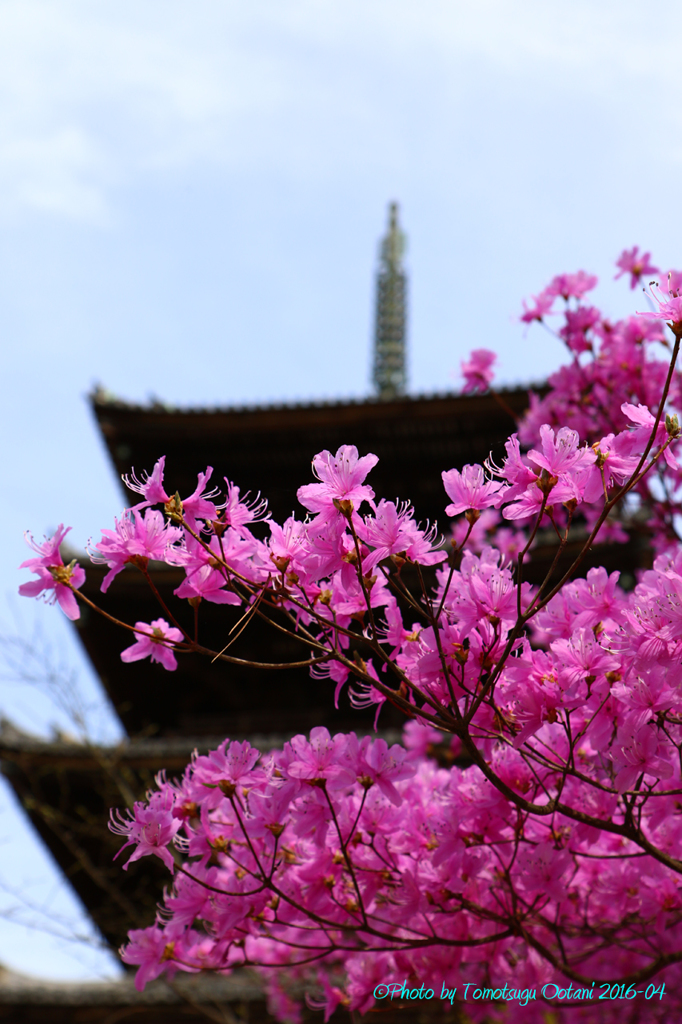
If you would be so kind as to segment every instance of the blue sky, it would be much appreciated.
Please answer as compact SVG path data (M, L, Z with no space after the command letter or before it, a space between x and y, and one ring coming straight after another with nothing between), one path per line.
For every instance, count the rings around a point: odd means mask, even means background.
M535 381L560 363L560 345L539 331L524 332L516 319L523 297L539 290L555 272L586 268L602 278L598 298L615 314L641 307L641 299L613 281L613 261L623 248L639 242L664 266L681 266L678 190L682 169L679 68L682 7L663 1L652 15L634 0L505 0L207 0L195 1L0 0L0 315L5 537L0 563L6 611L0 617L3 634L41 629L59 660L79 674L87 701L99 695L59 612L15 599L24 528L40 535L64 520L79 547L120 510L121 498L84 398L96 381L128 399L220 404L360 395L368 391L375 258L389 200L398 199L409 240L411 388L427 392L455 387L459 361L475 346L497 349L503 383ZM74 907L4 791L0 796L0 882L83 928ZM86 977L114 968L102 955L0 919L0 962L47 977ZM44 735L65 717L34 688L3 681L1 708L23 726ZM107 711L94 709L95 731L103 738L118 735ZM0 908L25 917L15 895L0 890Z

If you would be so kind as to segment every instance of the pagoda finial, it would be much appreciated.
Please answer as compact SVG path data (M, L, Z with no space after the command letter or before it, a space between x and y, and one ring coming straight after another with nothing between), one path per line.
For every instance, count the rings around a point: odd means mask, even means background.
M389 208L389 224L387 233L381 242L377 286L373 381L379 398L389 399L403 394L406 389L406 363L405 354L406 332L406 275L401 261L406 247L406 239L398 224L398 203L392 202Z

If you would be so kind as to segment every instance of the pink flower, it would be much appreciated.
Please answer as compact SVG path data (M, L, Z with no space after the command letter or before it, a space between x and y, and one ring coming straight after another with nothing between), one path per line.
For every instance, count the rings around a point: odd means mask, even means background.
M143 516L132 511L125 513L120 520L115 520L115 530L102 530L102 539L94 548L100 554L91 554L92 561L97 564L106 563L110 568L101 585L102 592L106 592L116 575L122 571L125 565L140 559L145 565L149 559L153 559L163 561L168 547L180 539L182 532L179 528L167 525L162 513L148 508Z
M318 726L311 730L309 742L304 735L294 736L288 745L290 759L285 770L290 778L311 781L324 778L332 786L347 786L355 781L353 774L341 761L348 741L345 735L337 734L332 737L325 727Z
M443 472L442 477L445 490L453 502L444 509L447 515L452 516L457 515L470 509L479 510L492 506L499 507L504 494L502 481L485 480L483 467L479 465L465 465L461 473L455 469Z
M139 929L130 931L128 936L129 940L128 944L120 949L120 956L124 963L140 966L135 978L135 986L138 991L143 991L148 981L152 980L158 977L165 971L170 974L174 974L178 967L172 963L173 945L167 930L163 930L156 925L145 929Z
M631 434L626 431L615 436L610 434L600 440L594 448L598 459L590 468L587 478L584 495L585 501L594 502L614 483L621 485L627 480L638 464L638 457L630 455L631 447ZM603 533L601 537L603 543Z
M536 482L537 474L526 464L520 450L520 446L517 434L513 433L505 443L507 455L502 468L500 470L490 459L486 464L493 473L502 477L510 486L509 492L505 495L509 499L522 493L528 485Z
M655 667L646 673L646 677L636 676L629 678L626 682L616 683L611 689L612 695L636 713L631 717L636 730L651 720L657 712L667 710L676 704L678 699L676 688L670 686L665 674Z
M141 480L136 477L134 470L130 476L124 475L122 479L128 488L143 495L145 500L132 507L131 511L137 511L160 502L166 503L172 500L164 489L163 482L165 463L165 455L157 461L150 477L146 472ZM205 473L199 473L196 490L187 498L181 500L182 514L193 528L197 519L214 520L217 516L217 507L210 499L218 494L217 488L205 493L204 489L212 474L212 467L208 466Z
M565 325L559 332L561 337L572 352L578 354L592 349L592 342L587 336L588 332L598 324L601 318L599 311L593 307L581 306L574 310L567 309L565 315Z
M286 572L290 566L294 567L298 556L306 550L305 537L305 524L291 516L280 526L272 520L267 521L271 535L268 545L271 560L280 572Z
M323 995L321 999L316 999L306 996L306 1002L311 1009L324 1011L324 1024L328 1024L329 1019L336 1009L339 1004L345 1006L349 1001L342 990L335 986L332 986L324 973L320 972L318 975L318 981L322 989Z
M636 406L631 403L623 403L621 407L622 412L634 423L638 425L630 433L630 453L640 454L644 451L651 435L655 422L655 418L646 405L640 404ZM664 419L660 419L654 443L661 446L667 441L668 437ZM675 470L678 468L676 459L668 446L663 453L663 458L670 468Z
M494 375L491 368L497 359L496 354L486 349L478 349L472 351L468 362L461 362L461 371L465 381L462 393L464 394L485 392L489 387Z
M581 270L573 274L563 274L555 276L549 286L545 289L546 293L563 297L567 302L572 296L579 300L589 291L595 289L599 279L594 275L589 274Z
M668 290L678 294L682 293L682 271L671 269L664 275L664 279L668 284Z
M630 250L623 250L615 265L620 268L614 279L617 279L626 273L630 273L630 289L634 289L642 277L659 273L659 268L650 263L650 252L639 254L639 246L635 246Z
M183 545L168 548L165 559L167 563L185 567L186 578L173 593L184 600L199 597L214 603L239 605L241 600L230 588L230 570L254 581L267 577L267 570L263 571L260 566L266 555L266 548L245 530L243 532L228 526L220 538L213 536L207 546L186 532Z
M61 523L52 538L45 538L43 544L36 544L30 535L25 535L28 543L39 556L22 562L19 568L28 568L37 575L38 579L27 582L19 587L20 596L35 597L44 594L48 603L57 602L70 620L77 620L80 616L80 610L72 588L80 588L85 580L85 571L74 561L65 566L58 549L71 528L65 528Z
M351 706L356 709L363 709L375 706L376 710L373 725L375 733L378 727L378 720L381 709L386 700L386 696L369 682L356 682L353 686L349 688L349 697Z
M570 502L580 503L582 499L582 492L577 482L564 474L557 482L552 484L552 477L545 482L536 479L535 483L529 485L526 491L515 501L505 506L502 513L504 518L510 520L524 519L538 514L541 510L544 495L547 494L546 508Z
M644 311L638 311L638 315L656 319L666 320L673 328L677 327L682 331L682 295L677 288L672 287L672 278L662 288L653 282L649 285L649 293L652 299L658 307L658 312Z
M556 297L556 293L547 289L532 298L535 305L528 307L524 299L523 303L524 311L520 318L521 322L528 323L535 321L542 322L545 316L551 313Z
M641 774L661 779L668 779L674 774L670 759L659 757L659 740L658 731L654 726L646 724L635 729L633 721L626 721L618 731L616 742L612 749L611 756L615 766L619 769L614 782L619 794L632 789Z
M267 510L267 501L261 498L259 493L251 502L247 502L248 493L240 501L240 489L225 477L227 488L227 499L223 511L222 520L247 538L251 537L246 524L270 519Z
M121 652L121 660L127 663L140 660L149 656L152 662L161 663L167 670L171 671L177 669L177 660L170 645L174 642L182 642L183 636L179 629L172 627L163 619L158 619L149 624L142 622L135 622L135 631L140 634L138 640L130 647Z
M136 476L134 468L130 476L126 475L122 477L124 483L129 489L142 494L145 500L142 504L135 507L136 510L142 507L168 501L169 497L164 490L163 481L166 457L162 456L155 464L151 476L145 470L141 479Z
M356 508L363 500L372 502L374 495L372 488L364 483L365 478L369 472L378 462L378 457L372 453L359 458L357 448L352 445L345 445L339 448L335 456L326 450L316 455L313 460L313 472L320 482L299 487L297 494L298 499L304 507L326 520L335 516L339 511L338 502L350 502L350 509Z
M573 861L568 851L556 849L552 843L544 842L532 848L524 846L519 854L518 862L521 869L524 887L530 892L539 892L558 902L563 902L566 898Z
M125 870L133 862L146 855L156 855L162 860L170 872L174 871L175 863L168 846L184 823L181 819L173 815L173 793L169 788L164 790L152 793L147 803L135 802L132 814L129 810L124 816L119 812L112 812L109 827L111 831L119 835L128 837L126 842L116 855L115 860L129 845L136 845L136 848L124 866Z
M259 751L251 746L249 742L230 741L226 739L218 748L207 755L196 757L194 761L194 778L203 786L216 789L221 797L235 791L238 785L251 787L264 781L266 777L262 770L253 770L260 756Z
M394 744L389 748L385 740L379 738L374 740L365 735L360 744L360 755L358 763L358 773L364 779L370 779L393 804L397 806L402 803L403 798L396 789L394 783L412 777L416 770L405 748L398 744Z
M528 459L540 468L545 469L550 476L557 476L582 468L586 468L596 461L595 451L587 447L579 448L579 436L577 432L563 427L556 432L547 424L543 424L540 428L540 436L542 444L542 453L532 448L528 453Z
M309 581L317 581L329 577L344 565L343 556L353 550L353 542L346 532L346 521L339 515L335 519L327 518L321 514L305 527L305 546L296 564L296 571L301 572Z
M251 793L249 805L253 816L249 819L249 832L251 836L266 838L271 846L271 841L279 837L284 830L289 820L289 811L293 798L299 787L299 783L290 779L277 789L271 789L266 793Z
M425 531L421 530L413 519L413 509L406 503L399 507L394 503L382 499L377 508L375 518L367 517L357 528L359 536L368 544L373 545L375 549L363 562L363 569L366 573L379 562L392 555L401 555L408 560L426 565L438 564L447 557L446 553L431 548L437 538L437 531L435 527Z
M302 1024L302 1005L289 994L276 979L269 978L267 994L267 1010L276 1020L290 1024Z
M241 605L241 599L233 592L225 589L226 580L221 570L213 569L210 565L206 564L195 569L190 573L179 587L174 590L174 594L181 599L201 598L213 603L220 604Z

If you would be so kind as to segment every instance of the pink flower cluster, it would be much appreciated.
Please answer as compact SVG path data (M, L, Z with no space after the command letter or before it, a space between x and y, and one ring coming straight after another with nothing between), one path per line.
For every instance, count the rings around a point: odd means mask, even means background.
M103 590L127 563L149 576L152 559L184 569L177 599L258 608L306 639L311 673L338 696L346 685L354 706L395 704L407 718L403 746L316 729L267 756L235 740L192 762L179 782L158 778L158 790L111 826L134 848L125 868L144 855L160 856L174 877L156 924L131 933L122 958L138 967L138 987L164 972L270 968L271 1008L279 1020L297 1020L298 1009L278 979L279 967L316 987L326 1019L340 1003L362 1014L373 1007L373 987L414 978L432 987L470 981L539 989L546 983L665 979L671 991L682 978L682 566L678 409L682 392L677 368L679 275L671 274L654 295L659 310L613 323L581 301L597 280L581 272L556 277L522 318L544 322L560 299L564 304L559 335L571 356L510 437L501 463L443 471L445 515L455 519L451 544L416 522L410 505L376 500L367 478L378 459L349 445L314 456L315 480L297 491L308 518L272 522L260 498L249 503L229 480L223 498L207 489L210 467L187 500L166 493L162 459L148 476L128 482L143 498L94 544L93 558L109 566ZM626 590L603 567L575 576L595 540L621 541L645 527L658 557ZM120 655L126 662L149 656L172 671L184 653L199 650L229 662L230 654L204 651L173 622L127 623L135 642ZM73 619L83 570L60 559L62 528L26 565L39 576L21 592L52 594ZM576 543L579 551L569 572L551 571L540 587L524 581L524 566L539 536L555 538L557 566ZM479 349L464 370L472 389L488 387L491 360ZM615 1008L599 1004L558 1020L617 1020ZM654 270L636 248L617 264L634 278ZM471 1019L505 1019L503 1009L471 1007ZM540 1000L524 1008L524 1020L542 1022L547 1008ZM650 356L650 347L663 342L674 355L667 362ZM664 1020L673 1002L632 1020ZM265 517L270 536L261 540L250 526ZM326 972L342 968L347 982L333 985Z
M641 847L619 834L628 806L612 785L637 757L637 775L652 767L649 735L639 737L634 721L619 734L617 764L595 752L597 738L580 730L587 714L571 718L579 735L579 770L595 770L602 783L585 803L585 786L576 778L560 783L569 744L565 727L548 720L535 735L534 755L490 737L485 744L490 771L524 803L546 806L559 789L565 809L548 815L526 814L476 767L443 769L419 754L438 734L414 722L409 728L410 750L351 734L331 736L323 727L293 738L281 752L263 757L247 743L227 742L207 756L196 757L178 784L161 780L147 807L137 804L129 821L118 820L113 827L137 845L134 856L157 855L176 873L157 923L131 933L122 960L138 967L137 988L164 972L281 967L321 991L326 1018L339 1003L362 1013L372 1008L376 983L399 984L407 977L433 987L461 985L461 980L537 989L562 976L553 962L563 955L587 979L626 977L652 960L653 949L676 950L682 940L682 894L675 868L650 857L641 861ZM645 833L668 854L679 844L681 826L674 793L680 789L679 768L647 803ZM348 979L342 990L325 983L325 970L343 965ZM525 1021L544 1021L543 1003L526 1007ZM608 657L592 655L590 667L608 673ZM680 978L676 968L667 972L668 987ZM611 832L591 824L600 819L614 827ZM584 681L584 659L572 682ZM275 982L272 999L281 1007ZM564 679L553 690L571 687Z

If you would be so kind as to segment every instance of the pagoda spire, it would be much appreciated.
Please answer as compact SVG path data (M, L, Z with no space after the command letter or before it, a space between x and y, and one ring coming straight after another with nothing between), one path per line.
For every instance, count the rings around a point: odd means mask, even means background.
M398 224L398 203L392 202L389 208L389 228L381 242L377 279L373 382L378 398L389 399L404 394L406 387L406 302L407 280L402 261L406 245L406 239Z

